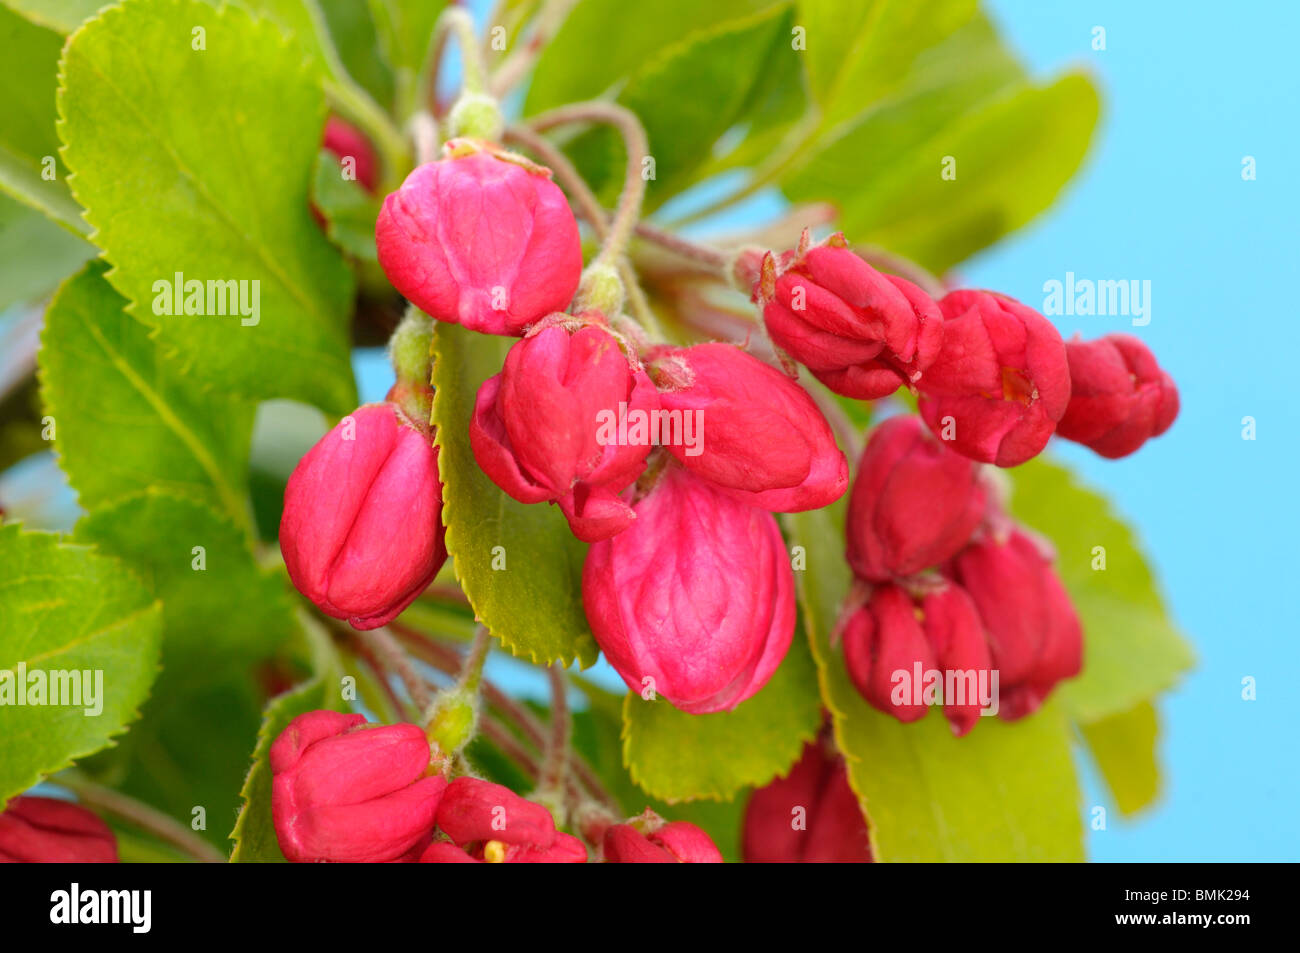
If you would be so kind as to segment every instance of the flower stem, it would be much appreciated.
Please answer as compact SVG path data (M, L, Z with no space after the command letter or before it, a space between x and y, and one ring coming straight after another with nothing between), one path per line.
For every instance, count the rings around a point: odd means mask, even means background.
M464 91L474 93L487 93L487 72L481 48L477 41L472 15L467 10L452 5L441 13L436 23L431 48L436 49L450 34L455 36L461 52Z
M505 138L526 148L551 169L556 179L577 205L578 214L590 224L599 241L606 242L610 232L608 216L584 179L565 154L548 140L527 126L515 125L506 129ZM653 332L657 340L663 339L657 320L641 287L636 273L626 256L620 256L617 265L619 275L624 285L628 303L635 317L644 329Z
M563 668L553 664L547 670L551 687L551 728L543 771L539 787L558 791L563 789L569 757L571 722L567 700L567 681Z
M545 726L531 711L511 698L490 680L483 679L482 684L483 697L487 703L519 728L530 742L539 748L545 745L547 735ZM398 637L404 640L420 658L439 670L453 675L461 669L460 656L456 649L443 643L437 639L403 623L393 622L390 626ZM599 800L617 814L621 812L618 802L610 795L590 765L575 752L569 751L570 767L588 793Z
M426 711L432 702L424 681L416 672L409 657L388 631L382 628L358 631L356 637L372 651L385 670L397 674L418 711Z
M512 51L492 75L490 83L491 92L498 97L505 96L518 84L533 66L563 21L576 0L545 0L534 31L527 41Z
M142 802L90 780L78 772L68 771L56 777L54 782L75 793L83 804L109 813L171 845L197 861L205 863L225 863L228 859L212 845L169 816Z
M638 220L647 184L641 172L641 164L648 151L648 141L644 129L636 115L624 107L604 101L591 101L559 107L532 118L527 124L535 131L542 132L559 126L580 123L601 123L613 126L623 139L627 160L624 184L615 213L596 259L612 265L622 256Z

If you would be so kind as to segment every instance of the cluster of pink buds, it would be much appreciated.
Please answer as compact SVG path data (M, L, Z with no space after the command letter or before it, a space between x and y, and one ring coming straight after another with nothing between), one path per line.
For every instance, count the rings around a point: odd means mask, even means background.
M578 304L578 314L563 313L579 284L582 259L576 220L546 170L488 144L452 141L443 159L419 167L385 203L376 231L379 258L394 286L434 318L485 333L522 336L507 354L503 369L480 387L470 429L471 447L482 470L506 493L520 502L557 504L577 537L592 544L584 571L584 603L594 635L612 664L639 694L648 688L689 712L728 711L762 688L792 641L795 617L792 570L772 513L820 508L842 496L848 486L848 463L813 398L786 375L731 344L634 346L607 315Z
M0 863L118 863L116 839L107 825L93 813L73 803L46 797L28 795L14 798L0 814Z
M936 440L913 415L888 418L874 430L863 453L847 516L847 557L860 583L838 630L849 675L867 702L905 722L921 718L939 699L956 734L968 733L985 709L1012 720L1036 710L1058 681L1077 674L1083 661L1080 623L1042 545L1011 523L981 467Z
M977 461L1011 468L1039 454L1054 433L1085 444L1107 457L1124 456L1169 428L1178 410L1177 391L1144 344L1129 336L1113 335L1091 342L1064 342L1053 324L1036 311L1004 295L986 291L954 290L934 302L920 287L895 276L881 274L855 254L839 234L814 247L806 235L796 251L765 254L751 292L762 307L764 323L774 343L836 393L859 399L882 398L907 385L919 392L919 411L932 432L958 453ZM742 256L736 272L746 281L755 273L751 257Z
M367 723L363 715L313 710L294 719L273 743L268 756L272 772L272 819L282 852L291 862L547 863L585 863L589 849L579 837L557 830L551 811L501 785L467 776L448 781L439 771L424 731L412 724L381 726ZM602 826L594 840L608 862L720 861L722 857L704 831L684 823L654 825L636 818L626 824ZM0 832L0 858L6 847Z

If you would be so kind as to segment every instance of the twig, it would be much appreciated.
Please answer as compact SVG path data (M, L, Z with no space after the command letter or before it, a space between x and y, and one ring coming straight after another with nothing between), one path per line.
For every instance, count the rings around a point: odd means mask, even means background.
M425 684L411 665L410 659L385 628L371 629L356 632L356 638L368 647L380 661L385 669L397 674L403 683L412 701L419 711L426 711L432 701Z
M552 664L547 670L551 686L551 728L543 771L539 781L539 788L559 791L563 788L565 771L569 758L569 744L571 724L567 700L567 682L563 668Z
M490 706L501 713L518 726L533 745L540 749L544 747L547 734L545 726L528 708L518 703L488 679L482 681L483 696ZM397 635L407 641L417 655L438 670L454 675L460 670L460 655L454 648L442 644L432 637L401 623L394 622L389 626ZM599 800L618 813L621 809L589 764L575 752L570 752L572 770L591 796Z
M74 792L82 803L106 811L155 836L198 861L205 863L225 863L228 859L219 850L168 815L142 802L109 788L93 782L76 772L68 772L55 778L56 783Z

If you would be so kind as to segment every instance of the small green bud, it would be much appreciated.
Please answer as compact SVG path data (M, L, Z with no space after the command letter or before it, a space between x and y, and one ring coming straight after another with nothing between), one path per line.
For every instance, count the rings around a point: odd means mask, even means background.
M623 307L625 292L624 284L616 267L598 259L584 270L574 302L574 311L595 310L609 318L613 318L620 314Z
M435 701L426 730L427 737L446 755L454 755L473 737L478 715L476 694L459 685L441 692Z
M500 141L504 128L504 121L497 101L490 96L481 93L465 92L458 100L452 108L449 118L449 127L452 138L467 138L495 142Z

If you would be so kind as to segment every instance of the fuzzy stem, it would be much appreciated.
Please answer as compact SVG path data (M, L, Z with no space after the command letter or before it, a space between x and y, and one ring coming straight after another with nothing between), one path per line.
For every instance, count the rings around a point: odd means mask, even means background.
M377 629L358 631L357 638L373 652L385 669L398 675L417 709L423 711L429 707L431 700L424 681L418 675L412 665L409 657L386 629Z
M455 35L461 52L464 91L472 93L487 93L487 71L481 48L476 39L473 18L467 10L452 6L443 11L436 23L432 41L435 49L450 35Z
M416 159L416 165L422 165L437 159L439 140L437 123L432 114L422 109L412 117L408 125L411 137L415 145Z
M546 734L545 726L530 710L516 702L489 680L482 681L483 696L487 703L518 726L532 743L539 748L545 744ZM405 640L420 657L439 670L453 675L461 668L459 652L424 633L402 623L395 623L389 625L397 635ZM587 791L617 814L621 809L584 758L571 751L570 766Z
M537 26L528 40L511 52L491 77L490 88L494 96L503 97L517 85L534 65L554 34L559 28L575 0L546 0L537 21Z
M550 168L556 179L577 205L578 214L590 224L598 239L603 243L608 239L610 228L608 216L584 179L565 154L548 140L528 127L516 125L508 128L505 133L506 139L523 146L533 153ZM633 315L645 330L652 331L657 340L663 340L662 333L633 267L626 257L620 257L617 266Z
M624 107L604 101L590 101L556 108L531 119L527 123L534 131L541 132L559 126L580 123L601 123L613 126L622 137L627 155L627 166L623 187L613 219L596 260L614 266L622 255L639 218L647 183L641 173L641 162L648 153L648 142L644 128L634 113Z
M482 675L485 662L490 647L491 637L489 631L485 626L480 625L475 635L474 640L466 657L462 671L460 682L465 689L474 692L479 692L482 681Z
M563 789L568 761L571 723L567 700L567 682L563 668L553 665L547 669L551 687L551 730L547 748L545 765L539 784L540 788L558 791Z
M142 802L92 781L74 770L56 777L54 782L75 793L83 804L112 814L140 829L152 834L201 863L225 863L228 859L212 845L169 816Z
M673 252L678 255L725 276L730 255L716 248L691 241L671 232L661 229L646 222L638 222L635 232L638 237Z

